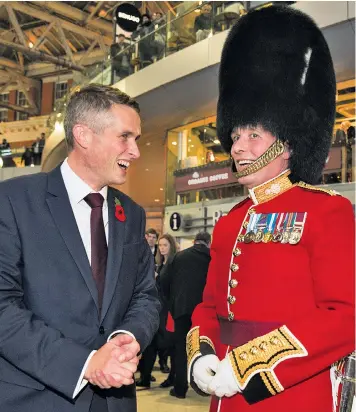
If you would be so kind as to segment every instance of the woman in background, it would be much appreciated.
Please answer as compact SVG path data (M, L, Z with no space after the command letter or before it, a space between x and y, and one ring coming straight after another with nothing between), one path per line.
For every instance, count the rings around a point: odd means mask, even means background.
M171 355L171 370L167 365L167 359L171 352L173 345L173 333L166 331L166 326L168 315L168 306L163 297L160 288L160 277L169 267L169 265L177 251L175 238L168 234L164 234L159 238L158 245L158 263L156 266L156 283L161 304L160 321L159 328L151 344L146 349L143 354L140 364L140 370L141 374L140 379L136 382L136 386L150 388L151 381L156 381L151 375L158 352L159 358L160 368L163 373L169 373L168 379L161 383L160 387L164 388L173 386L175 370L174 365L172 362L173 357Z

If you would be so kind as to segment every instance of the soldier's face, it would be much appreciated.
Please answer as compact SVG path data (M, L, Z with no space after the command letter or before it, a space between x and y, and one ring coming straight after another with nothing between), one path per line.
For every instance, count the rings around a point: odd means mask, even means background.
M231 154L236 166L237 171L242 171L257 159L276 141L276 137L261 127L253 127L239 128L233 131L232 136L233 144L231 150ZM249 175L239 178L238 182L248 188L252 188L264 183L269 180L277 176L288 168L288 160L290 156L288 151L285 151L284 153L258 171Z

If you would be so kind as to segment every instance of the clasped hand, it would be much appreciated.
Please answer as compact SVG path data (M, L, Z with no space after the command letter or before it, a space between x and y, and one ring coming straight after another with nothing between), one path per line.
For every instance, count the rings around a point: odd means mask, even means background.
M208 394L214 395L220 398L224 396L229 397L241 392L235 380L234 373L229 361L228 357L224 358L221 363L216 355L205 355L196 361L193 368L193 375L194 381L202 391Z
M90 360L84 376L90 383L104 389L108 389L112 387L118 388L124 385L130 385L134 383L134 374L136 371L139 360L138 355L140 347L137 341L129 335L121 334L114 337L97 351Z

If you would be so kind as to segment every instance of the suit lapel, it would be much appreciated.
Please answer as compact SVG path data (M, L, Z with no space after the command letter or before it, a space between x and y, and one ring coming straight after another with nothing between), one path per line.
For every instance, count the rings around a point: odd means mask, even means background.
M126 221L120 221L115 218L115 190L109 187L107 199L108 203L108 219L109 231L108 254L107 266L103 301L101 313L101 320L103 320L111 303L116 287L119 275L122 259Z
M77 225L65 186L63 180L60 167L58 167L48 174L48 192L47 203L57 228L65 243L80 272L83 277L97 307L98 309L98 300L96 284L93 278L91 268L89 262Z

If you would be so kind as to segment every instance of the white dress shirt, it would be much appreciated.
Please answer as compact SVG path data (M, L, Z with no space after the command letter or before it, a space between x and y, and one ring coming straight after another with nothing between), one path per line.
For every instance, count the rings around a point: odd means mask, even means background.
M74 172L70 167L66 158L61 167L61 172L63 179L69 198L70 204L72 208L79 232L90 264L91 264L91 229L90 220L92 208L88 205L84 199L89 193L99 193L104 197L103 210L103 219L107 244L108 242L109 227L108 222L108 208L107 197L108 187L106 186L102 188L99 192L96 192L79 177ZM72 397L75 398L83 388L87 385L88 381L83 378L85 371L90 360L96 351L94 349L88 357L80 375ZM113 335L120 333L125 333L135 338L133 334L125 330L117 330L110 334L108 340L110 340Z
M88 205L84 199L89 193L99 193L104 197L103 210L103 219L107 244L108 242L108 210L107 197L108 187L106 186L102 188L99 192L96 192L79 177L76 175L70 167L66 158L61 167L61 172L75 218L87 255L90 265L91 263L91 238L90 217L92 208Z

